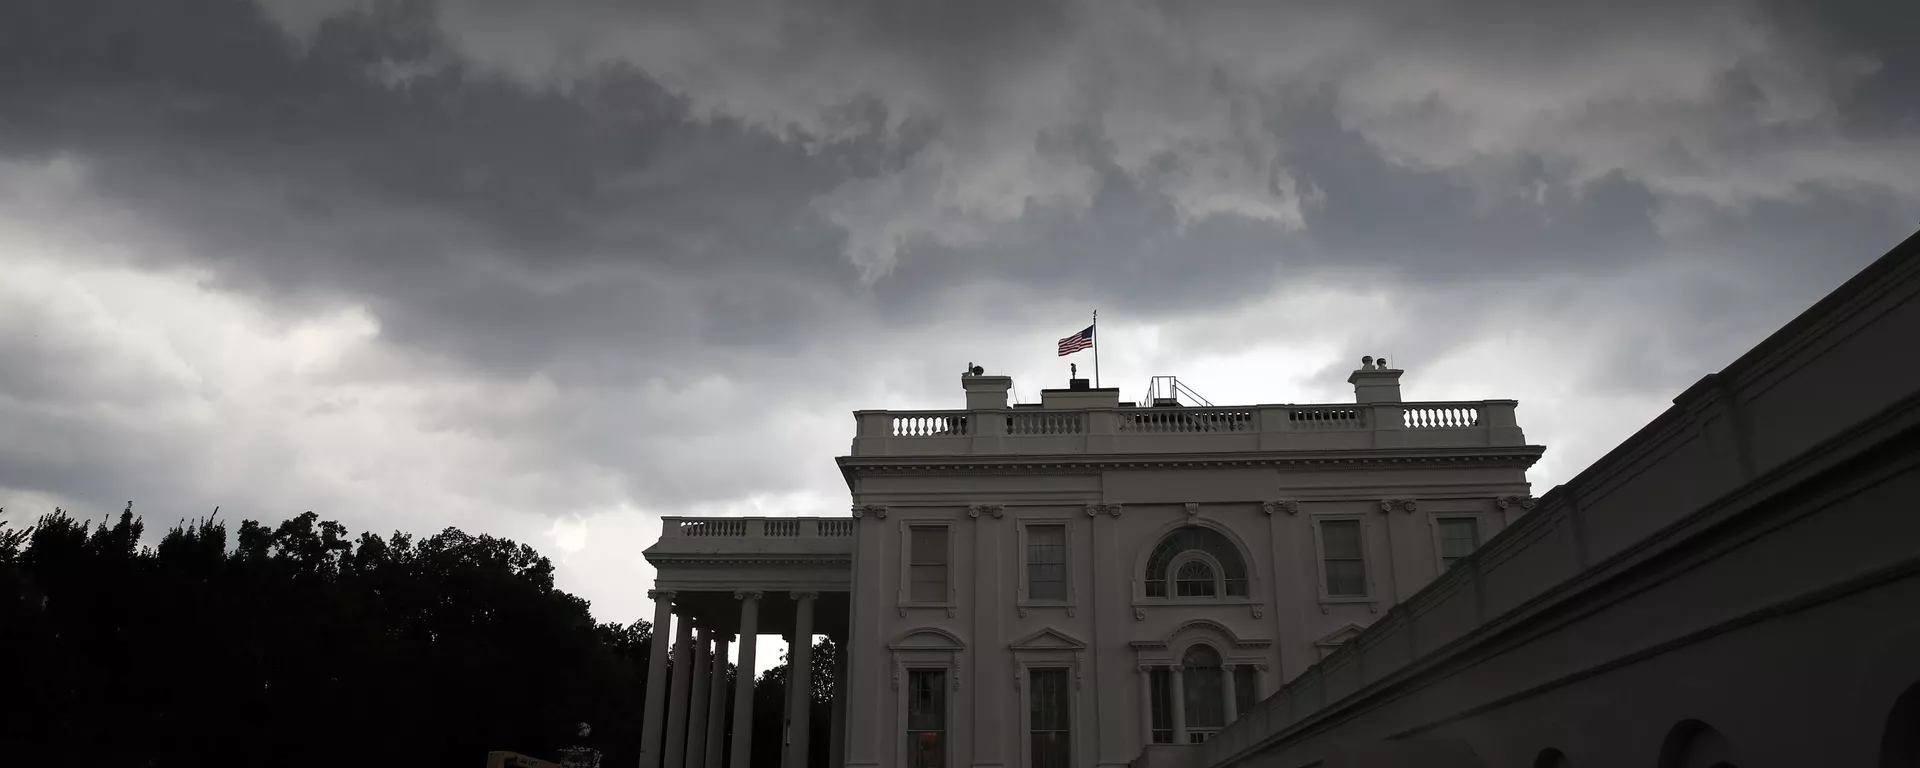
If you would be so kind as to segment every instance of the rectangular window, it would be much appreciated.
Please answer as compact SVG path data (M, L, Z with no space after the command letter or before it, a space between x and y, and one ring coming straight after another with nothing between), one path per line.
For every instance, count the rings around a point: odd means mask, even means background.
M1029 599L1038 600L1063 601L1067 599L1066 525L1032 525L1027 528L1027 548L1028 592Z
M1030 701L1030 739L1031 768L1071 768L1070 734L1071 705L1065 669L1035 669L1029 671L1031 684Z
M1171 704L1171 671L1165 668L1155 668L1150 671L1150 685L1152 727L1151 742L1157 744L1174 744L1174 735Z
M909 559L909 600L916 602L945 602L948 597L948 529L943 526L918 526L910 528Z
M908 765L912 768L945 768L946 702L943 670L910 670L907 722Z
M1322 538L1322 554L1328 596L1350 597L1365 596L1367 592L1360 520L1325 520L1320 523Z
M1472 553L1478 547L1478 522L1476 518L1446 518L1437 521L1441 560L1443 568L1449 568L1460 559Z

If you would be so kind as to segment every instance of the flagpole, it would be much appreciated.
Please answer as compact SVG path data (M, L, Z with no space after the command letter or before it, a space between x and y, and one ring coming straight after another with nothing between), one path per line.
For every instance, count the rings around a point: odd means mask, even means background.
M1095 366L1095 377L1094 388L1100 388L1098 344L1099 340L1099 335L1097 329L1098 313L1095 309L1093 312L1093 346Z

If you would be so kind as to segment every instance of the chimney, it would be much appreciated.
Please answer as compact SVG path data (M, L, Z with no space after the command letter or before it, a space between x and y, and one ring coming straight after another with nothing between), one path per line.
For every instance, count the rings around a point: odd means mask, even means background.
M1365 356L1359 369L1351 373L1348 380L1354 387L1357 404L1384 403L1402 403L1399 379L1404 371L1388 367L1387 361L1383 356L1377 360L1371 356Z
M981 367L970 365L968 369L962 376L962 383L966 396L966 406L968 410L1005 410L1008 406L1008 393L1012 386L1012 379L1008 376L987 376Z

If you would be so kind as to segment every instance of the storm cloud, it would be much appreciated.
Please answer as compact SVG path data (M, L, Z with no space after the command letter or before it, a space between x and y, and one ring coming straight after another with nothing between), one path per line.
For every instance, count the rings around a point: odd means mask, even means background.
M1065 375L1050 343L1101 310L1105 382L1132 389L1152 374L1175 373L1216 401L1342 401L1345 373L1361 354L1388 354L1407 367L1410 398L1518 397L1529 437L1550 447L1534 482L1564 481L1702 374L1716 369L1913 230L1920 217L1920 61L1906 40L1918 19L1893 3L1521 3L815 2L404 0L68 0L0 4L0 491L8 518L28 519L56 503L102 514L132 497L160 521L209 511L274 519L310 508L360 529L461 527L513 536L563 555L561 580L613 619L639 616L647 571L638 556L664 513L833 514L845 499L830 457L846 449L854 408L950 406L966 361L1014 374L1026 398Z

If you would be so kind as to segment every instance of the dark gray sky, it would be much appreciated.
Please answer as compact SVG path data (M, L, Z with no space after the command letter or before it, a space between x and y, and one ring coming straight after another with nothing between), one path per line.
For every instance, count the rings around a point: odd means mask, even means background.
M1348 401L1344 376L1362 354L1390 354L1412 399L1518 398L1527 435L1550 450L1533 475L1537 493L1569 477L1655 414L1681 389L1731 359L1920 226L1920 69L1911 4L1866 0L1814 3L1469 0L1455 3L726 1L28 0L0 3L0 499L17 522L61 504L96 517L133 498L155 524L211 510L274 521L310 508L357 529L432 531L447 525L517 537L557 557L562 585L593 600L600 617L627 621L647 611L643 560L662 514L841 514L847 498L831 460L852 438L851 409L955 406L964 362L1014 374L1025 399L1066 376L1051 346L1101 310L1103 379L1134 395L1152 374L1173 373L1218 403Z

